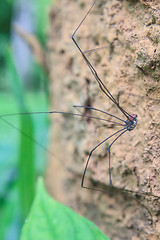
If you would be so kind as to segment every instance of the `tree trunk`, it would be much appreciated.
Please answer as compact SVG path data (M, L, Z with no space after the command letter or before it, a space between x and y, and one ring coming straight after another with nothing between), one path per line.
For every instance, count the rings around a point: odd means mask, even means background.
M78 109L73 108L73 105L78 105L94 107L114 115L126 121L126 118L112 101L103 93L79 51L71 39L72 34L92 4L89 0L65 1L59 0L52 8L50 12L50 33L48 41L48 61L51 79L51 93L52 99L51 110L72 112L84 115L80 117L62 114L52 114L53 125L51 134L52 138L51 151L55 153L50 156L46 178L48 189L54 198L95 222L105 234L113 240L126 239L157 239L160 235L160 207L158 195L160 199L160 145L159 141L160 129L160 89L159 85L160 75L160 1L143 0L127 1L109 0L111 1L97 0L96 4L75 35L76 40L88 59L97 71L98 75L122 108L130 114L138 114L138 122L136 128L132 131L127 131L111 146L111 171L114 188L110 188L108 169L108 147L118 134L114 136L104 143L93 152L86 174L84 185L106 191L106 193L84 189L80 187L84 168L90 151L99 143L109 136L123 127L100 120L87 118L87 116L93 116L121 123L125 123L99 112L82 108ZM126 189L145 194L135 194L122 189ZM96 48L100 49L88 51Z

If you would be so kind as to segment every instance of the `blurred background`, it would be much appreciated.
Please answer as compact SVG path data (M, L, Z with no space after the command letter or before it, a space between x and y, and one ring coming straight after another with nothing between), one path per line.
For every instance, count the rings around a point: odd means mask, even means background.
M42 114L14 115L8 116L8 114L44 111L48 111L48 101L49 99L47 70L45 66L45 61L44 54L46 50L46 41L48 21L48 10L52 0L1 0L0 3L0 110L1 114L0 129L0 180L1 184L0 193L0 239L9 240L19 239L21 227L29 211L34 196L36 176L43 175L47 155L48 133L49 123L48 114Z

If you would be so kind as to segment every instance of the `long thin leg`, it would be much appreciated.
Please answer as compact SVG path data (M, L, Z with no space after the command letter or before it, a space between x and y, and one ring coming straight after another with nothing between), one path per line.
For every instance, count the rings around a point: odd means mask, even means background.
M97 148L98 147L108 140L110 138L116 134L120 132L121 132L121 131L125 132L126 130L127 129L125 128L121 129L118 131L114 133L105 139L93 148L90 152L85 166L84 172L82 177L81 186L82 187L87 189L91 189L92 190L91 188L87 187L84 186L84 180L86 172L89 162L90 158L91 158L92 154ZM96 189L99 191L101 190ZM125 130L125 131L122 130L124 130L125 129Z
M107 48L111 47L108 45L109 46L98 47L96 48L83 51L84 55L85 54L95 51L101 50Z
M105 121L113 123L116 127L116 125L123 126L127 125L125 124L120 124L120 123L109 120L104 119L106 120ZM84 108L82 107L87 108L89 108L85 106L72 106L78 109L77 110L84 116L82 117L86 117L87 116L83 114L79 109L79 107L82 108L80 107ZM96 117L96 119L103 120L102 118L98 118ZM102 126L109 127L111 126L105 125L104 125ZM94 116L91 116L87 118L91 119L89 118L93 117L95 118ZM90 109L94 110L94 108L92 109L92 107L89 107ZM113 126L112 127L113 129Z
M85 106L73 105L73 107L78 108L84 108L91 109L97 111L98 111L105 114L115 118L125 123L127 121L125 121L118 117L114 115L108 113L99 109L88 106Z
M91 71L98 83L100 88L110 100L116 104L116 105L120 110L128 119L129 120L130 120L129 118L130 114L126 112L123 108L121 108L116 100L106 87L102 81L99 77L98 74L93 66L89 61L80 47L75 39L75 35L78 30L82 24L85 20L88 15L94 6L97 1L98 0L95 0L91 6L87 13L78 26L72 35L72 39L78 49L81 53L83 57Z
M35 139L30 136L23 131L17 127L16 127L8 121L5 119L1 117L0 118L0 119L13 128L17 131L21 133L23 135L29 139L33 142L35 143L40 147L49 153L49 154L54 155L53 152L52 152L48 149L45 147L39 142Z
M98 1L96 0L92 3L92 4L88 11L78 26L75 30L73 34L72 35L73 38L74 36L80 27L87 17L96 3Z
M121 131L124 131L119 135L118 135L110 145L108 148L109 156L109 171L110 185L112 188L120 190L128 194L128 192L131 193L143 195L145 195L146 194L142 192L138 192L130 190L129 191L125 189L121 188L123 189L117 187L113 187L111 178L111 174L110 157L110 149L113 144L119 137L127 131L128 130L124 128L115 133L110 136L101 142L94 148L91 151L88 158L84 171L82 178L81 187L87 189L91 190L98 191L105 193L107 193L108 192L101 189L92 188L84 186L84 180L86 172L89 162L90 159L93 152L96 148L102 144L107 140L113 136L117 133ZM142 203L134 197L132 196L130 197L133 199L145 209L146 209L150 216L151 220L151 224L153 225L153 219L151 211ZM159 198L158 196L147 194L150 196L156 197Z
M110 186L112 187L113 186L111 176L111 166L110 155L110 151L111 147L116 141L121 135L122 137L122 133L123 135L127 130L126 128L126 130L122 132L119 136L117 136L109 146L108 148L109 158L109 174Z
M63 112L53 111L49 111L51 112L36 112L20 113L8 114L0 115L0 119L5 122L5 123L9 125L17 131L19 132L29 139L33 142L35 143L43 149L52 155L54 154L51 151L45 147L39 142L35 139L31 137L23 131L20 129L16 127L11 123L4 118L7 117L19 115L23 115L40 114L53 114L55 113L67 115L73 115L73 116L75 115L79 117L83 117L95 119L100 120L107 122L109 122L109 120L104 119L96 117L89 116L85 116L82 114L78 114ZM124 125L116 123L115 124L124 126Z
M129 116L131 116L130 114L125 111L125 110L120 107L118 103L113 96L106 87L102 81L99 77L98 74L93 66L89 61L77 43L73 36L72 37L72 38L75 44L81 53L83 57L91 71L98 83L100 88L110 100L116 104L116 105L125 116L129 119Z
M50 111L48 112L36 112L22 113L8 114L0 115L0 118L5 117L20 115L35 114L60 114L67 115L71 115L75 116L88 118L95 119L107 122L111 122L118 125L125 126L122 124L118 123L105 119L97 117L91 116L87 116L86 114L86 116L82 114L71 113L67 112L59 111Z

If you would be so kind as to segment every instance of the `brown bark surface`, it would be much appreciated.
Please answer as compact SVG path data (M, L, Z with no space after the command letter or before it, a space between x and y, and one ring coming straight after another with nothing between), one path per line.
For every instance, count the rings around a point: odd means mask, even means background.
M111 167L113 184L115 188L110 188L108 172L108 147L115 138L111 138L94 151L88 167L85 179L85 186L90 186L102 189L108 193L105 193L82 189L80 185L84 167L90 151L100 142L121 128L99 120L92 120L85 117L78 117L56 114L52 116L53 122L51 151L55 153L50 158L48 165L46 183L49 191L55 199L69 206L79 213L95 222L105 234L113 240L159 239L160 233L160 194L160 143L159 139L160 131L160 88L159 84L160 76L160 0L151 1L135 0L129 1L125 0L121 1L115 0L106 1L102 0L97 0L97 3L78 31L75 37L82 50L86 51L100 47L101 49L93 51L85 52L87 57L108 89L119 102L121 107L131 114L138 114L138 125L133 131L128 131L111 147ZM113 120L118 121L101 113L82 109L76 110L71 106L79 105L95 107L115 115L125 120L125 117L100 89L94 77L91 73L80 53L71 39L72 34L91 5L92 1L86 0L70 1L58 0L50 12L50 33L48 43L48 64L50 69L51 83L51 93L52 99L51 110L55 110L78 113ZM122 191L126 189L138 192L149 193L140 195ZM151 194L158 197L150 196Z

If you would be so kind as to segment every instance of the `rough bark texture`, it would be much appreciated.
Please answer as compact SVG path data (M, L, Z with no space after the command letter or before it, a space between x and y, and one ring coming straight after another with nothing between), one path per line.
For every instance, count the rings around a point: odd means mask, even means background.
M94 151L88 167L84 185L102 189L108 194L82 189L80 186L85 164L91 149L108 136L121 128L110 124L106 127L102 126L105 122L88 119L84 117L76 117L58 114L53 116L52 140L51 151L55 153L49 160L47 175L47 185L50 192L55 198L96 223L109 238L116 240L123 239L160 239L160 199L149 195L160 196L160 144L159 140L160 130L160 89L159 85L160 75L160 0L134 0L130 1L124 0L120 1L116 0L97 0L97 3L78 31L75 37L83 51L94 49L98 47L106 47L85 53L88 58L109 90L127 112L138 115L138 123L136 129L126 133L111 147L111 163L112 177L114 188L110 188L108 173L108 155L107 148L114 138L112 138ZM74 31L91 5L92 1L86 0L70 1L58 0L51 10L50 15L50 32L48 44L48 63L50 68L52 105L50 109L79 113L76 109L73 109L72 105L88 105L108 112L126 120L123 115L105 95L100 89L94 77L91 73L80 53L71 40L71 36ZM85 116L90 115L112 120L116 119L94 111L86 111L79 109ZM142 195L129 193L121 189L129 189L135 191L149 193Z

